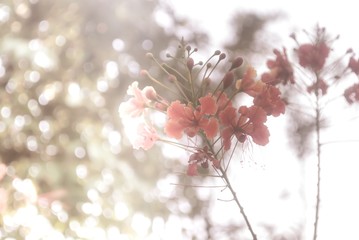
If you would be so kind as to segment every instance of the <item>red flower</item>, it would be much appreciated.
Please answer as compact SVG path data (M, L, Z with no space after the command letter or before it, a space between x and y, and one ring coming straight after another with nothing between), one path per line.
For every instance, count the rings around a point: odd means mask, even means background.
M289 82L293 84L294 82L294 76L293 69L291 64L288 60L287 54L285 48L283 48L283 53L281 53L277 50L275 48L274 53L276 55L276 59L274 60L269 60L267 61L267 65L271 72L265 73L261 76L261 80L265 83L273 85L278 85L276 84L282 83L285 85Z
M194 137L198 132L199 130L203 130L207 137L211 139L216 136L219 127L217 119L213 117L216 113L218 108L215 99L210 95L208 95L199 99L200 105L194 109L192 105L188 104L189 105L182 104L178 101L172 102L167 111L168 118L164 131L169 137L173 137L177 139L181 138L184 132L190 137Z
M359 84L354 84L354 85L350 87L344 91L344 96L348 103L351 104L355 102L356 101L358 101L359 103Z
M211 162L214 167L218 168L220 167L220 163L209 151L208 147L206 146L202 149L200 149L196 152L190 155L188 163L189 163L187 170L187 175L192 176L194 176L198 174L197 170L199 165L203 168L208 168Z
M351 57L349 61L348 67L357 75L359 75L359 59L357 60L354 59L354 57Z
M219 96L215 96L217 97L217 102L218 110L216 111L220 112L223 111L226 107L231 106L232 106L232 102L224 92L222 92Z
M266 85L263 89L261 93L260 93L255 97L253 101L254 105L261 107L267 114L268 115L279 116L280 114L284 114L285 110L285 104L281 98L280 97L280 93L279 89L274 86L268 85Z
M223 141L224 150L229 150L231 146L231 140L232 136L236 137L238 141L243 143L247 139L247 135L251 136L253 140L256 144L262 145L266 145L269 141L269 132L267 128L264 124L267 118L266 113L263 109L257 106L253 106L249 107L241 106L238 111L240 115L238 116L236 109L233 107L228 107L223 111L219 115L221 122L225 127L222 129L221 134Z
M299 58L299 62L301 66L306 67L308 67L314 70L314 71L318 71L322 69L329 54L330 49L329 48L324 42L320 42L320 43L313 45L315 44L304 44L300 46L297 52Z

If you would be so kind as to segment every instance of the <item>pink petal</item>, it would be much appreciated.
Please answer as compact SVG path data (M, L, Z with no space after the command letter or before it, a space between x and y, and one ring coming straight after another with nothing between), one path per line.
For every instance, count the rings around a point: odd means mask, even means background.
M182 136L184 128L177 120L173 119L169 119L166 124L164 130L167 136L172 137L178 139L180 139Z
M218 120L214 118L210 118L206 126L202 127L207 137L207 138L212 139L217 135L219 127Z

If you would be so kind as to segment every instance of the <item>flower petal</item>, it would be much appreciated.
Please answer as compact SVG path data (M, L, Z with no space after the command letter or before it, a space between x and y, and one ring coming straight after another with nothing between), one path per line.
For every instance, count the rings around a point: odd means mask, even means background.
M205 133L207 137L207 138L212 139L217 135L219 127L218 120L214 118L210 118L206 125L204 126L202 126L202 128Z
M217 108L216 100L210 95L206 95L208 96L202 97L199 100L201 108L201 114L213 115L217 112L218 106Z

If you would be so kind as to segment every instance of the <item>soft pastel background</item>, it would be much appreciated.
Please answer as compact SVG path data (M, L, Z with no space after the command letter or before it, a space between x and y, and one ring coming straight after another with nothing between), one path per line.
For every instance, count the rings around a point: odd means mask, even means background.
M0 3L0 159L3 164L0 170L0 239L175 239L239 239L250 239L242 218L234 203L226 201L232 196L221 188L185 188L173 184L183 184L220 186L222 182L209 178L195 177L191 179L182 174L185 170L187 159L183 152L160 144L149 151L134 151L130 145L118 114L118 105L125 100L126 87L136 79L142 87L151 82L139 77L141 68L156 70L145 54L149 51L163 59L167 51L174 52L181 36L199 49L199 58L206 58L216 49L220 49L232 56L242 55L261 72L265 70L265 62L272 54L271 49L286 45L289 50L295 46L289 35L295 31L304 39L301 29L311 30L318 23L334 36L340 34L340 38L333 46L338 56L350 47L359 52L359 33L355 30L356 8L354 1L329 2L325 1L232 1L178 0L174 1L136 0L5 0ZM306 142L296 141L305 134L290 117L282 117L269 120L271 143L265 147L243 145L244 151L235 155L231 167L230 178L260 239L311 239L313 228L316 172L314 148L310 138ZM327 110L326 115L332 126L325 130L323 142L343 141L323 146L322 203L321 207L318 239L359 239L357 228L359 212L358 173L358 106L349 107L339 100Z

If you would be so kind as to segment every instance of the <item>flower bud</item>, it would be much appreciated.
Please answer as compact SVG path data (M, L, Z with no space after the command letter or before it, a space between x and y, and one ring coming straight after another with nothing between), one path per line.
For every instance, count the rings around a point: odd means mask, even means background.
M154 88L149 86L148 86L144 88L143 91L146 98L153 101L157 99L157 94Z
M147 76L148 75L148 71L143 69L140 71L140 76Z
M191 71L192 71L194 64L194 60L192 58L188 58L187 61L186 66L187 64L187 68Z
M220 50L216 50L214 53L214 55L218 55L222 53L221 52Z
M153 54L151 53L146 53L146 57L150 58L154 58Z
M219 60L222 60L226 58L226 54L225 53L221 53L219 56Z
M243 64L243 58L241 57L237 57L232 63L231 67L229 71L230 71L239 67Z

